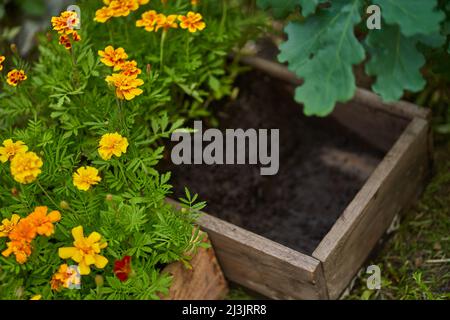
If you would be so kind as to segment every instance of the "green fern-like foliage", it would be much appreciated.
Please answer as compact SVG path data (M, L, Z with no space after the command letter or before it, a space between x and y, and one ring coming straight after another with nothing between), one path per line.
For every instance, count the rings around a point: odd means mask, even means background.
M272 9L276 17L294 13L285 30L288 40L280 46L279 61L288 63L289 69L305 80L303 85L296 90L295 100L304 105L304 114L311 115L326 116L332 112L337 102L346 102L354 96L356 88L352 68L367 58L366 73L376 78L372 89L387 102L395 101L401 98L405 90L417 92L423 89L426 83L420 71L426 60L423 47L448 47L448 18L437 0L375 0L371 1L353 0L320 1L316 0L257 0L261 8ZM382 23L381 30L365 30L364 12L371 3L381 7ZM362 42L357 39L355 29L363 30L367 35ZM301 18L295 13L300 8Z

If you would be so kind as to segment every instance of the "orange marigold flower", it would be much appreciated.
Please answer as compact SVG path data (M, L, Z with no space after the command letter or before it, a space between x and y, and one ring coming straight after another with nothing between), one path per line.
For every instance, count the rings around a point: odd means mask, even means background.
M137 79L137 76L127 76L123 74L113 74L105 79L107 82L115 87L116 96L121 100L125 99L129 101L133 99L137 96L143 93L143 90L138 88L140 86L144 84L144 81L140 79Z
M110 67L114 67L114 70L120 70L120 69L123 64L128 58L128 56L123 48L113 49L115 48L111 46L107 46L104 50L99 50L98 53L101 58L101 62Z
M129 145L127 138L123 137L118 133L108 133L102 136L101 141L100 139L98 151L100 155L103 160L110 160L113 155L120 157L122 153L126 153Z
M158 15L158 13L154 10L149 10L151 11L144 12L141 17L141 19L136 21L136 26L139 27L144 27L146 31L150 32L155 30L156 23Z
M28 149L24 142L20 141L13 142L12 138L7 140L3 141L3 145L0 149L0 161L4 163L11 159L16 155L20 153L25 153Z
M22 184L27 184L31 183L36 180L37 176L41 173L41 168L43 164L41 158L37 156L34 152L27 152L23 153L20 153L13 157L10 167L12 176L13 176L14 180Z
M37 235L37 231L36 227L32 222L30 219L26 218L20 220L11 232L10 232L8 237L13 241L25 241L29 243L31 243L36 236Z
M88 237L84 237L82 225L72 229L72 234L74 239L73 243L74 247L65 247L59 249L59 256L63 259L71 259L78 263L81 275L88 275L90 272L90 265L94 265L100 269L104 268L108 262L108 261L105 257L100 255L101 250L107 246L106 242L102 241L102 236L96 232L92 232Z
M190 33L194 33L198 30L202 31L206 26L205 22L202 21L203 17L200 13L196 13L191 11L192 12L188 12L187 16L181 16L183 15L178 16L178 18L180 22L180 27L183 29L188 29Z
M20 264L24 264L27 260L28 258L31 254L31 246L29 242L22 240L18 240L20 241L12 241L7 243L7 249L2 252L3 257L8 257L12 254L14 254L17 262Z
M0 71L4 70L3 69L3 65L2 64L5 60L6 59L5 56L1 56L0 54Z
M134 60L130 60L132 61L127 61L122 64L120 68L120 73L121 73L127 76L136 76L142 73L141 69L137 68L137 62Z
M0 238L3 237L8 237L10 233L12 232L17 225L20 219L21 219L19 215L15 214L13 214L10 220L6 219L4 219L3 218L2 223L0 226Z
M198 5L200 1L198 0L191 0L191 5L195 7L196 6Z
M91 187L91 186L96 185L101 181L101 177L97 174L99 173L97 169L93 167L85 166L87 167L82 167L78 169L76 173L73 174L73 184L80 190L84 191L88 191Z
M42 235L49 237L54 233L54 227L53 223L60 221L61 216L59 211L52 211L47 215L48 208L45 206L35 207L34 213L33 211L26 219L29 219L31 223L35 226L37 234Z
M79 19L76 12L72 11L63 11L59 17L52 17L51 21L53 28L53 30L57 31L60 34L70 34L74 32L74 28L79 24Z
M79 268L77 267L70 267L66 264L62 264L59 268L57 272L52 276L51 282L51 289L58 291L63 287L65 288L69 288L73 285L80 285Z
M161 28L164 28L164 30L168 30L170 28L178 28L178 25L176 21L177 19L177 15L172 15L166 16L163 14L159 14L157 17L156 22L156 26L155 31L157 31Z
M104 23L108 21L109 19L113 17L114 13L114 12L111 8L107 7L104 7L96 11L94 21L101 22L99 23Z
M7 83L10 85L15 87L16 86L27 79L27 77L24 71L22 70L14 69L7 74Z

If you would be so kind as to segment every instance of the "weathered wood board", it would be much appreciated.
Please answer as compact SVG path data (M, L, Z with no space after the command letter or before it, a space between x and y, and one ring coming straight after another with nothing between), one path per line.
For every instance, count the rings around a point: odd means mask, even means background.
M179 262L173 263L164 268L163 272L170 273L173 277L172 284L169 291L169 295L160 297L164 300L219 300L224 298L228 292L228 286L215 255L214 250L211 246L210 248L199 248L190 262L192 268L188 269L183 263ZM205 243L210 241L205 236Z

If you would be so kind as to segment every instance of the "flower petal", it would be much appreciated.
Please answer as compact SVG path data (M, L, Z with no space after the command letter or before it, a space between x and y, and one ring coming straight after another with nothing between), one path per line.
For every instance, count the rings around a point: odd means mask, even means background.
M64 248L59 248L58 253L60 258L63 259L67 259L71 258L75 255L76 255L78 251L77 248L73 247L62 247Z
M95 265L96 267L101 269L105 267L108 262L107 258L104 258L106 257L100 255L96 255L95 258Z
M90 274L90 267L83 263L81 263L77 266L79 267L80 275L86 275Z
M81 226L79 226L72 229L72 234L75 241L78 241L83 239L84 238L83 231L83 227Z

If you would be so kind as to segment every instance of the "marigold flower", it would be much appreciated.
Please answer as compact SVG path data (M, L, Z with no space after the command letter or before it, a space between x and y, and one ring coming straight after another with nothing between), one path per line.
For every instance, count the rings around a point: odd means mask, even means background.
M200 13L196 13L191 11L192 12L188 12L187 16L181 16L183 15L178 16L178 20L180 21L180 27L183 29L188 29L190 33L194 33L198 30L202 31L206 26L205 22L202 21L203 17Z
M35 225L34 225L30 219L26 218L20 220L14 228L9 234L8 236L10 240L15 241L24 241L28 243L30 243L33 241L37 234L37 230Z
M131 11L136 11L139 7L139 3L135 0L114 0L109 3L109 8L113 10L113 16L116 17L127 16L129 15Z
M101 58L101 62L110 67L114 67L114 70L120 70L123 64L128 58L128 56L123 48L113 49L115 48L111 46L107 46L104 51L99 49L98 53Z
M0 226L0 238L3 237L8 237L11 231L15 228L19 221L21 219L19 215L15 214L13 214L10 220L6 219L4 219L3 218L2 223Z
M60 36L59 40L59 44L63 45L67 50L70 50L72 48L72 44L68 35L64 34Z
M191 5L195 7L196 6L198 5L200 1L198 0L191 0Z
M156 23L158 15L158 13L154 10L149 10L151 11L144 12L141 17L141 19L136 21L136 26L139 27L144 27L146 31L150 32L155 30Z
M127 76L136 76L142 73L141 68L140 70L137 66L137 62L134 60L130 60L132 61L126 61L121 65L120 69L120 73L121 73Z
M164 28L164 30L168 30L170 28L178 28L178 25L176 21L177 19L177 15L172 15L166 16L163 14L158 14L156 21L156 24L155 31L157 31L161 28Z
M98 151L100 155L103 160L110 160L113 155L120 157L122 153L126 153L129 144L127 138L123 137L118 133L110 133L103 135L99 143Z
M75 25L76 27L79 23L79 19L76 12L72 11L63 11L60 16L56 17L52 17L51 21L53 28L53 30L57 31L60 34L70 34L74 31Z
M96 11L94 21L101 22L99 23L104 23L108 21L109 19L113 17L114 13L114 12L111 8L107 7L102 7L102 8Z
M73 174L73 184L80 190L84 191L88 191L91 187L92 186L97 184L101 181L101 177L97 174L99 173L97 169L93 167L87 166L86 167L82 167L78 169L76 173Z
M32 300L41 300L42 298L42 296L40 295L34 295L34 296L29 299Z
M31 254L31 246L29 242L22 240L18 241L12 241L7 243L7 249L2 252L3 257L8 257L12 254L14 254L17 262L20 264L24 264L27 260L28 258Z
M5 56L1 56L0 54L0 71L4 70L3 69L3 65L2 64L5 60L6 59Z
M131 257L126 255L123 259L115 261L113 271L117 278L122 282L126 281L132 271L131 266Z
M13 70L8 73L7 76L7 83L10 85L15 87L16 86L27 79L27 77L24 71L24 70L13 69Z
M43 165L43 161L33 152L26 152L24 153L18 153L11 161L11 166L10 164L11 172L14 180L22 184L27 184L31 183L36 180L36 179L41 172L41 168Z
M37 234L42 235L49 237L54 233L54 227L53 223L60 221L61 216L59 211L52 211L47 215L48 208L45 206L35 207L34 213L33 211L27 218L35 226Z
M133 76L129 76L119 73L121 74L113 74L105 79L108 83L114 85L116 94L119 99L124 100L122 99L130 100L143 93L143 90L138 88L140 86L144 84L144 81L140 79L137 79L137 75Z
M82 225L72 229L72 234L75 241L73 243L74 247L64 247L59 249L59 256L63 259L71 259L78 263L80 271L80 275L88 275L90 272L90 266L93 265L100 269L104 268L109 261L103 256L99 254L103 248L107 246L107 242L101 242L102 238L100 234L96 232L92 232L88 237L84 237Z
M57 272L53 275L50 282L52 291L53 290L59 291L62 287L69 288L73 285L79 285L81 280L79 276L79 268L70 267L66 264L62 264L59 268Z
M24 142L20 141L13 142L12 138L7 140L3 141L3 145L0 149L0 160L3 164L9 160L13 160L11 159L16 155L20 153L24 153L28 151L28 147L26 146Z

